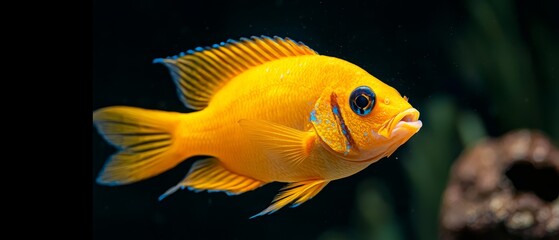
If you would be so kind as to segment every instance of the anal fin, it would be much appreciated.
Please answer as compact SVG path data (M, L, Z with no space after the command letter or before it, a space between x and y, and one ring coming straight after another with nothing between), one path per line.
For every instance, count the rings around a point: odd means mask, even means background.
M222 191L230 195L237 195L257 188L265 184L264 182L240 175L234 173L224 168L218 160L214 158L210 158L202 160L195 162L185 178L175 186L171 188L159 197L159 201L180 189L187 187L191 190L198 191L206 190L210 192L217 192Z
M251 217L251 219L260 216L273 213L283 207L289 204L292 204L291 207L296 207L308 200L312 198L320 192L330 181L324 180L310 180L299 182L291 183L284 187L279 194L275 197L270 206L261 212Z

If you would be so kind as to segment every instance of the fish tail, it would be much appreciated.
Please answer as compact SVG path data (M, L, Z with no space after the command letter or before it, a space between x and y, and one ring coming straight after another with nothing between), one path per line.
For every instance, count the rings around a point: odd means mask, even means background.
M99 133L110 143L120 150L109 158L97 179L98 184L113 186L133 183L159 174L175 166L191 155L180 147L182 139L176 136L177 130L186 114L122 106L105 107L93 112L93 121Z

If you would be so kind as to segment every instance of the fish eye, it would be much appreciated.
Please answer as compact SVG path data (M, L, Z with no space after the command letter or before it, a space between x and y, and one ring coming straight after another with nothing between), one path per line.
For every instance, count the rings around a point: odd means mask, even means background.
M361 116L365 116L369 114L372 110L375 104L375 100L376 96L370 87L362 86L355 89L351 94L349 99L351 108L353 112Z

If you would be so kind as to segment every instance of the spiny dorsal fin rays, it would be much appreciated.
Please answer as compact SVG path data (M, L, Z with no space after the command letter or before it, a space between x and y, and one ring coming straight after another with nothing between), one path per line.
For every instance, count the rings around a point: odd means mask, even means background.
M250 44L250 40L246 39L247 40L240 39L244 42L239 42L230 39L229 41L228 39L228 43L232 44L233 47L238 48L240 52L241 51L251 57L248 58L253 61L253 66L259 65L265 62L266 62L266 60L263 56L262 54L257 51L254 50Z
M291 183L284 187L278 195L274 199L271 205L267 208L261 212L251 217L251 219L260 216L273 213L285 206L292 203L292 207L296 207L308 200L312 198L322 190L329 182L325 180L311 180L307 181Z
M171 59L162 59L161 62L165 64L169 69L169 70L177 88L177 91L181 101L188 107L194 109L199 109L199 106L196 105L197 103L196 99L208 98L210 94L203 91L199 91L194 88L191 84L187 84L179 79L186 79L192 76L187 76L183 70L179 69L178 65L175 60Z
M154 59L153 63L162 63L166 65L171 73L181 100L186 106L195 110L200 110L206 107L209 103L212 97L230 80L241 73L251 68L267 62L287 57L307 55L317 55L317 53L301 42L296 42L288 38L281 38L277 37L271 38L266 36L256 37L254 36L249 39L241 37L240 41L231 40L205 48L200 47L172 57Z

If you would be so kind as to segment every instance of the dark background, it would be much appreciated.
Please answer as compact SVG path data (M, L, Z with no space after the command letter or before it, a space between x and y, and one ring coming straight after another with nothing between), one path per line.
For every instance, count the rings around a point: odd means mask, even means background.
M92 129L93 151L91 175L93 231L94 239L364 239L374 236L380 239L436 239L437 206L449 166L462 150L477 139L501 135L516 128L536 128L548 134L556 143L559 132L557 128L559 83L557 4L551 1L432 1L93 1L93 110L110 105L124 105L183 112L189 112L179 101L168 71L161 65L151 64L154 58L170 56L200 46L207 46L230 39L262 35L286 37L301 41L321 54L342 58L358 65L410 98L410 102L422 113L424 129L391 156L350 177L332 182L315 198L295 209L285 208L271 215L251 220L247 219L267 206L283 184L273 183L239 196L229 197L222 193L180 191L159 203L158 196L183 178L195 159L188 160L164 174L128 186L110 187L96 185L95 179L105 161L115 150ZM419 148L430 150L435 156L431 159L423 152ZM428 170L414 167L434 165ZM360 194L372 190L372 195Z

